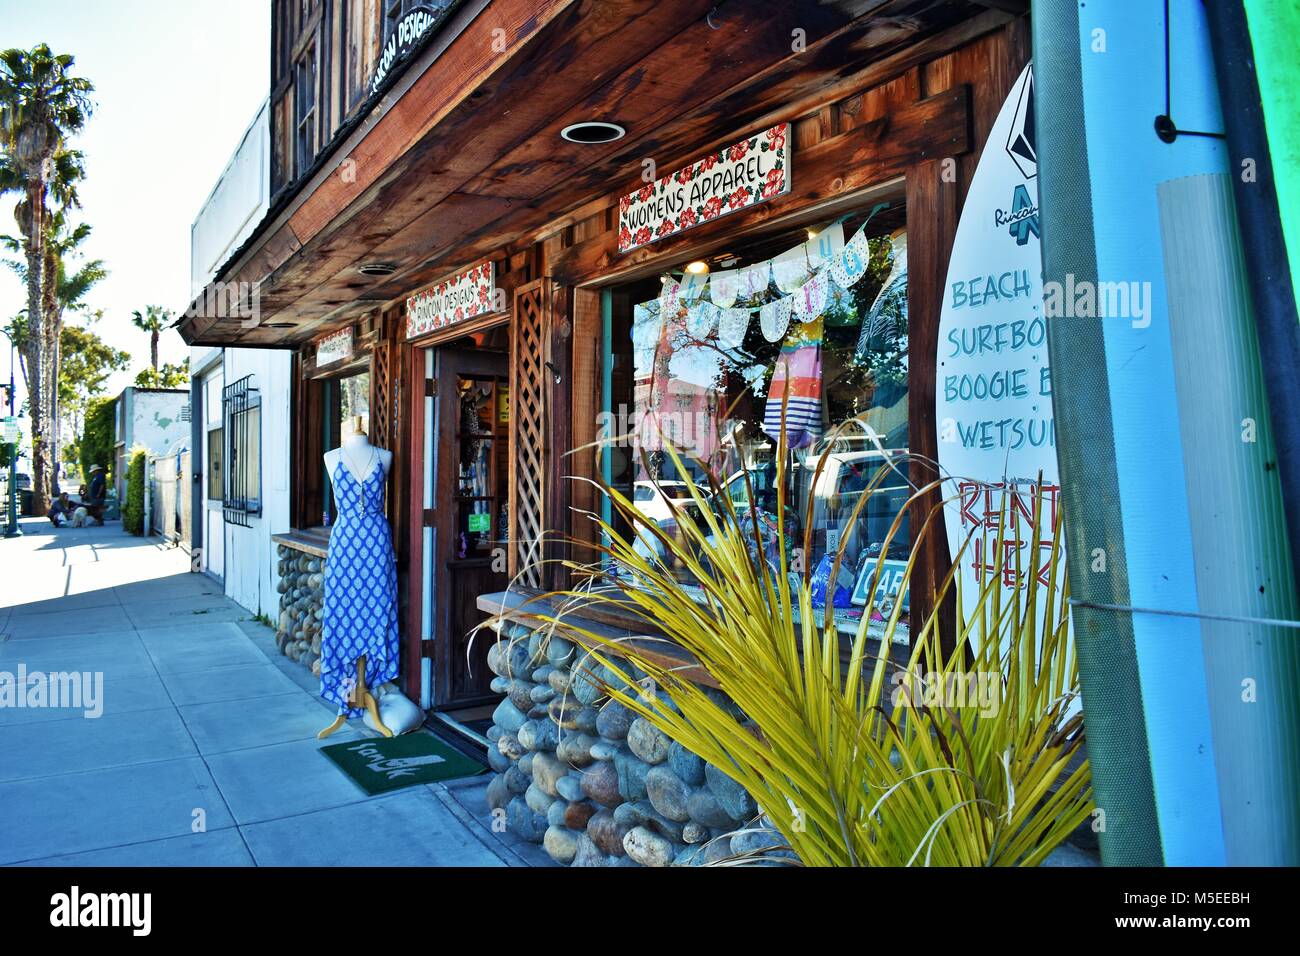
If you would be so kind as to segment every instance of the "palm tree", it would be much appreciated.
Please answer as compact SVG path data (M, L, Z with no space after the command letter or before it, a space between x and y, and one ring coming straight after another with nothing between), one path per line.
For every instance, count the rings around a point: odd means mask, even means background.
M83 262L75 271L69 272L68 262L91 234L91 227L84 223L72 225L68 216L69 207L77 204L76 183L85 176L80 151L61 150L54 156L50 192L55 204L46 219L42 289L42 328L59 337L53 351L54 374L52 404L51 447L59 448L59 434L63 417L58 406L61 392L62 347L65 312L86 309L85 298L91 288L108 276L108 271L101 259ZM31 330L25 329L26 335L19 341L23 360L23 374L30 393L34 384L28 370L38 368ZM7 264L25 284L28 280L27 267L24 260L5 260ZM0 245L12 252L22 252L24 243L8 235L0 237ZM33 430L37 427L36 410L32 402Z
M71 73L75 58L68 55L54 55L45 43L26 51L13 48L0 52L0 145L4 152L6 169L0 187L22 192L23 197L14 211L23 237L29 318L34 326L27 342L35 380L30 396L34 410L33 451L35 504L43 511L52 489L50 462L55 415L58 330L46 327L44 307L50 303L44 291L51 181L57 173L55 156L65 148L67 136L81 130L91 109L92 83Z
M159 360L158 349L160 332L169 325L173 314L159 306L149 305L142 314L138 309L133 312L132 322L140 330L150 333L151 363L152 369L156 373L159 367Z

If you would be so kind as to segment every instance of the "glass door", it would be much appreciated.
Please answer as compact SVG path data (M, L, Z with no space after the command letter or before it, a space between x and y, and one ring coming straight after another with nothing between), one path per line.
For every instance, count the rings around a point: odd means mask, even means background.
M509 402L508 357L504 352L444 346L435 350L433 383L426 408L426 445L432 452L427 471L426 506L432 510L425 531L426 620L431 624L428 636L434 643L432 706L442 709L464 707L496 700L485 658L491 639L483 634L471 639L470 632L484 619L476 604L480 595L504 590L508 584L507 561L510 522L508 499L510 407Z

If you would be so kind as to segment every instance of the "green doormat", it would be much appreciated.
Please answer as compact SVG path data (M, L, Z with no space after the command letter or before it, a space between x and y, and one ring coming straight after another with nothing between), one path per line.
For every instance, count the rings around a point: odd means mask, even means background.
M416 732L389 738L369 738L326 746L319 750L371 796L410 786L483 773L485 768L477 762L453 749L428 733Z

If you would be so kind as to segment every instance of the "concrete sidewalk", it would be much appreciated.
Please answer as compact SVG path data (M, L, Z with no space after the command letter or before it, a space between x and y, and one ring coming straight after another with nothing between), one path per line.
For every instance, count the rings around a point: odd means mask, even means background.
M0 672L98 672L103 674L102 716L88 719L81 709L0 707L0 864L104 865L271 866L423 865L490 866L538 865L546 859L539 849L493 830L484 798L487 775L369 796L320 754L315 734L333 719L309 671L276 653L272 631L222 595L219 584L190 570L186 552L124 534L117 522L104 528L54 529L46 520L28 519L21 539L0 539ZM373 735L358 719L327 743Z

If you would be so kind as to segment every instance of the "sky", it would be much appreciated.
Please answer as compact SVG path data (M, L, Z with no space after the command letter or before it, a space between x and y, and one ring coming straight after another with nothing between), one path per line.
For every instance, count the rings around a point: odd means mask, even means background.
M87 178L79 188L82 206L77 214L94 229L85 247L89 257L103 259L111 275L88 295L88 305L105 313L94 330L109 343L132 354L130 369L111 378L107 394L119 393L149 361L149 336L131 325L131 312L153 303L179 313L190 301L190 227L269 90L270 0L0 0L0 49L48 43L53 52L75 55L74 72L94 82L96 109L73 144L84 151ZM0 269L0 325L26 306L25 288L8 268ZM167 330L160 341L160 362L181 362L190 352L176 332ZM0 200L0 234L18 235L11 194ZM0 337L0 378L9 381L8 343ZM24 395L20 372L15 374L20 402ZM85 324L84 318L70 317L72 323Z

